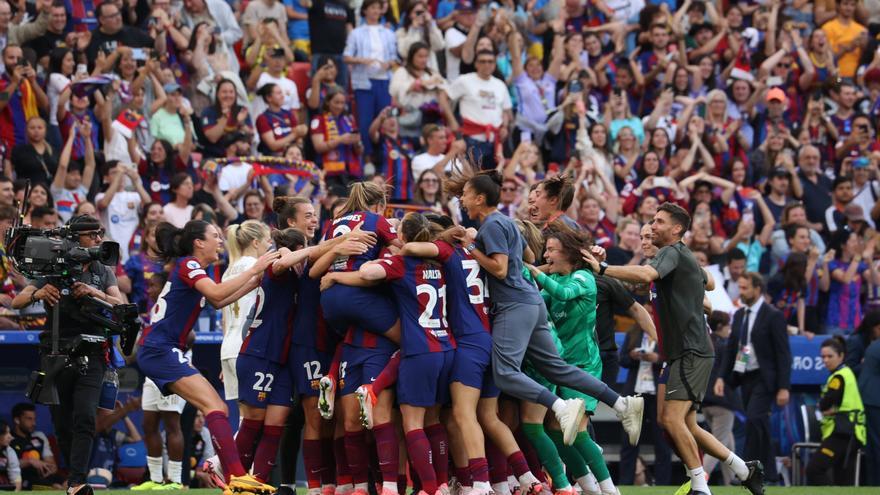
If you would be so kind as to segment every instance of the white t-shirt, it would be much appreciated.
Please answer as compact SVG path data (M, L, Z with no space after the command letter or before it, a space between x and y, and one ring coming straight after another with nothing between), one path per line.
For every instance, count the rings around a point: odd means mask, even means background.
M220 170L220 174L218 180L218 185L221 191L225 193L231 190L239 188L247 182L247 178L252 168L251 164L241 163L233 165L226 165ZM241 210L243 206L243 199L239 198L235 207Z
M163 211L165 220L178 228L183 228L188 221L191 220L192 212L194 208L191 204L182 209L178 207L173 203L169 203L163 206Z
M81 203L87 200L88 189L81 184L76 190L69 190L65 188L57 188L53 186L50 188L52 195L55 200L55 204L59 217L62 222L66 222L71 218L76 207Z
M444 158L444 154L433 155L427 152L414 156L411 166L414 178L418 180L422 173L433 168L434 166ZM444 172L451 173L453 165L458 160L451 160L444 166Z
M141 202L140 195L135 191L123 191L116 192L108 206L100 212L102 223L107 229L108 238L119 243L120 263L124 264L129 259L128 243L137 227L139 219L138 213ZM104 192L96 195L96 202L104 198Z
M47 86L47 97L49 98L50 106L50 110L49 114L50 120L50 125L58 126L59 124L57 120L57 108L60 94L71 82L69 78L59 73L50 74ZM64 106L69 109L69 103Z
M450 100L459 101L459 110L462 118L478 123L499 127L503 122L503 111L512 109L512 104L508 89L504 82L493 76L486 80L482 79L475 72L459 76L452 84L449 93ZM485 136L478 135L472 137L485 139Z
M460 67L461 59L450 52L450 49L458 47L466 41L467 35L463 33L454 27L450 27L445 33L444 37L446 49L445 53L446 61L446 78L449 82L457 79L460 73Z
M875 197L880 199L880 182L873 180L869 180L860 188L853 182L853 189L854 195L852 203L861 206L867 223L872 229L876 227L871 216L871 211L875 203Z
M284 92L285 98L282 108L286 110L297 110L301 108L301 104L299 99L297 86L295 82L283 76L279 78L272 76L267 72L263 72L260 76L255 87L255 91L267 84L272 83L279 85ZM264 100L261 96L257 96L252 103L252 120L254 120L268 108Z
M241 297L236 301L222 308L222 316L223 338L220 351L220 359L234 359L238 357L243 339L243 326L256 300L256 288ZM224 282L235 277L249 269L256 262L256 258L249 256L243 256L234 263L225 272L220 280Z

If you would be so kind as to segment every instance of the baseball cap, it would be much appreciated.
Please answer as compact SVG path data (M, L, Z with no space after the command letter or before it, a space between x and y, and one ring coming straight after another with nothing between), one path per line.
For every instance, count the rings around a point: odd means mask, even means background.
M455 5L454 10L457 11L472 11L476 10L472 1L470 0L458 0Z
M766 101L769 102L773 100L778 100L784 103L788 100L785 93L781 88L775 87L768 90L766 97Z
M285 53L283 48L277 45L275 45L269 52L269 56L272 57L284 57Z
M844 208L844 213L848 221L857 221L866 222L863 210L861 206L856 204L850 203Z
M181 90L182 89L180 85L175 82L170 82L172 83L166 83L163 87L164 90L166 94L170 94Z

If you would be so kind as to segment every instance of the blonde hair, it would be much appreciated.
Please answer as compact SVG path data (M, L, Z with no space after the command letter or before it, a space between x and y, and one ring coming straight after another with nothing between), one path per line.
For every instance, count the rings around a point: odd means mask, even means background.
M516 219L515 222L520 232L523 236L529 249L533 252L537 265L537 261L543 259L544 247L545 242L540 229L533 223L527 220Z
M266 224L258 220L247 220L243 223L230 225L227 229L227 241L229 256L229 264L232 265L242 257L245 250L255 241L267 238L270 234L270 229Z
M384 187L373 182L365 181L355 183L350 187L349 195L340 213L341 216L358 211L367 211L374 205L384 205L386 202L386 196Z

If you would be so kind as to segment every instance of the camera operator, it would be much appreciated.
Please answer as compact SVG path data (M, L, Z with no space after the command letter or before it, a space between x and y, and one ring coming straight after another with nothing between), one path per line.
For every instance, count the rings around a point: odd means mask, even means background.
M72 364L63 368L54 378L59 397L59 404L50 408L62 455L69 465L68 494L90 495L93 491L86 483L86 476L95 433L96 415L106 364L106 350L104 345L99 343L82 342L73 352ZM32 281L13 299L12 308L21 309L42 300L47 309L47 331L42 334L41 354L47 354L53 311L60 311L59 342L61 351L67 353L75 340L79 335L94 333L95 323L90 323L82 311L82 305L77 300L87 295L114 305L123 303L113 270L97 261L86 263L67 294L44 278ZM101 242L104 231L97 219L83 215L72 218L68 224L79 245L84 248L97 247Z

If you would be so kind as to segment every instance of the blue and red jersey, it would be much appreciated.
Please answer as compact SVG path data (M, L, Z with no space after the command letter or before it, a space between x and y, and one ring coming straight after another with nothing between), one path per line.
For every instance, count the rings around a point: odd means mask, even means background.
M360 266L367 262L378 258L382 249L398 237L394 227L383 217L373 212L360 212L353 212L334 220L329 229L325 234L325 239L334 238L345 234L357 228L360 223L360 229L364 231L375 232L378 240L377 244L361 255L350 257L338 257L331 267L329 271L340 272L358 271Z
M260 136L267 132L272 132L274 139L280 139L292 133L294 128L297 124L297 119L291 110L280 109L277 113L267 109L257 117L256 124L256 130ZM269 149L262 141L259 146L259 151L269 154L279 154Z
M399 138L392 138L383 134L378 145L379 163L387 184L392 188L390 196L393 201L410 201L413 197L413 184L414 180L411 168L411 160L412 148L409 143Z
M205 268L201 266L197 259L191 256L179 259L172 270L168 280L151 312L150 325L144 332L141 343L145 346L156 347L176 347L182 350L186 348L187 336L193 328L205 304L205 298L195 287L196 283L200 280L209 278Z
M305 310L297 311L294 321L292 343L298 346L311 347L323 352L333 353L336 346L337 340L335 335L326 323L320 301L321 294L320 289L320 279L312 279L308 273L307 265L299 279L299 284L296 296L296 306Z
M863 281L862 274L870 268L866 262L859 262L855 275L849 285L837 281L832 278L829 290L829 300L826 321L827 325L853 330L860 324L862 317L862 311L860 297L861 286ZM832 273L838 269L846 271L851 263L835 259L828 263L828 272Z
M289 353L293 332L296 309L294 298L298 284L298 277L294 271L288 269L276 275L270 267L264 272L261 284L256 293L256 297L252 311L253 316L249 330L242 343L240 354L268 360L274 363L285 364Z
M401 353L403 357L428 353L444 352L455 348L455 340L449 330L446 307L447 290L445 273L440 265L432 261L419 258L396 255L383 259L379 264L384 270L393 291L400 314L401 328Z
M490 326L486 301L487 296L485 274L476 261L460 247L454 247L446 242L441 240L434 243L439 251L438 260L443 264L448 290L446 294L449 314L449 322L453 333L459 340L462 336L483 332L490 332Z
M73 30L80 32L91 31L98 27L96 16L96 3L92 0L64 0L65 9L68 17L65 32Z

